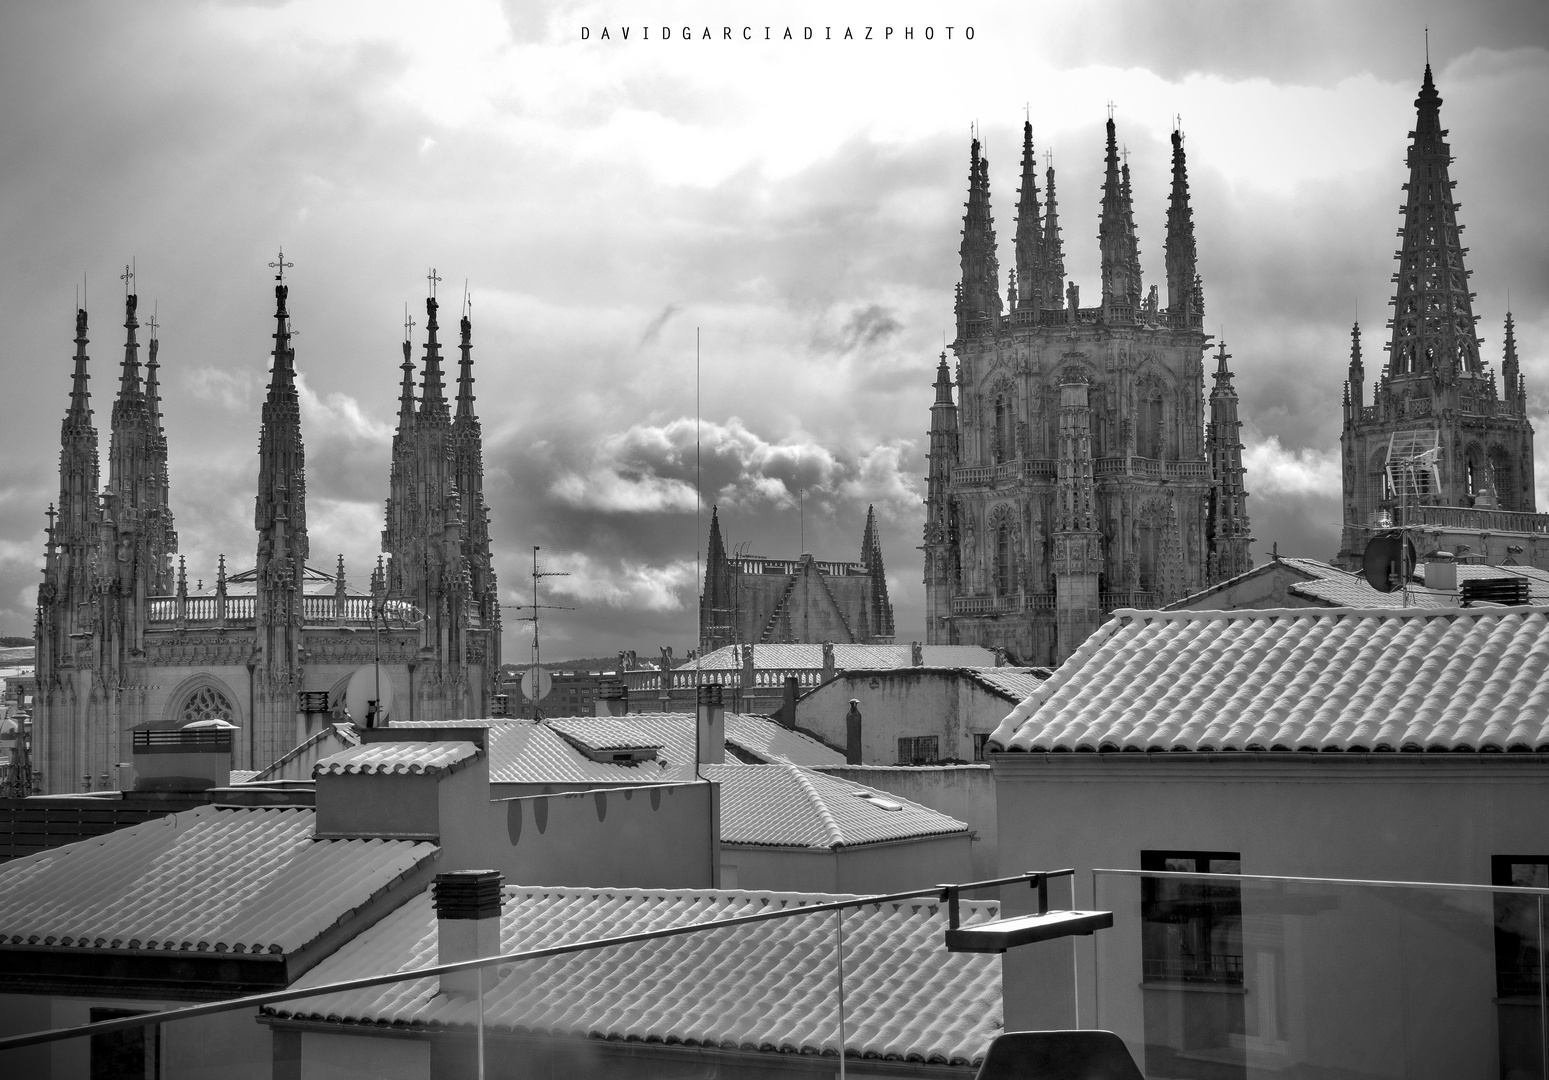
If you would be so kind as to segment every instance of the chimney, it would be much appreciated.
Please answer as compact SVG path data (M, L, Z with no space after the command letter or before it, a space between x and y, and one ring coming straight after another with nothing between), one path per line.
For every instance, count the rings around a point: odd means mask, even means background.
M609 682L599 686L595 702L595 714L600 717L623 716L628 714L628 688L626 684Z
M222 720L208 720L172 729L141 725L132 730L132 761L134 772L134 789L138 791L198 791L229 785L232 765L233 734L238 728Z
M725 725L723 701L723 687L719 684L700 684L697 689L698 699L696 734L698 753L697 761L702 764L723 764L725 760Z
M796 702L798 695L798 678L792 674L784 677L782 703L779 715L779 721L782 725L792 729L796 728Z
M438 938L438 963L444 964L500 955L500 921L503 874L494 870L448 872L437 875L433 884L433 901L437 916ZM467 997L476 997L478 993L480 969L470 969L441 975L440 992ZM490 986L494 980L486 975L485 986Z
M862 765L862 715L859 709L859 699L851 699L849 703L849 711L845 719L846 735L845 753L847 765Z
M1458 591L1457 565L1453 554L1445 551L1437 551L1430 554L1426 565L1425 584L1427 588L1454 593Z

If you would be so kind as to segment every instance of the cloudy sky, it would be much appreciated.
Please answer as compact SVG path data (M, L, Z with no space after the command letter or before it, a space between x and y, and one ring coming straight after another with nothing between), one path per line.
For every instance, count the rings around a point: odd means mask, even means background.
M1196 2L983 3L364 2L142 3L6 4L0 14L0 193L5 405L0 431L0 634L30 634L46 505L57 496L58 425L67 401L76 290L86 280L102 451L122 342L122 265L136 261L141 313L159 312L173 506L193 579L211 579L217 554L250 565L257 436L273 313L269 262L285 247L303 392L313 562L329 568L340 551L358 584L377 555L406 301L422 324L427 268L437 268L451 318L468 282L497 561L508 603L525 600L531 546L540 544L562 611L545 628L546 657L693 645L697 560L713 503L733 544L780 557L806 547L822 558L857 558L866 505L876 505L901 640L924 634L919 554L926 427L935 359L950 328L971 123L986 140L1003 267L1009 265L1023 108L1057 167L1069 274L1093 296L1103 123L1110 100L1132 166L1144 271L1160 283L1171 118L1185 127L1209 332L1224 335L1238 375L1257 550L1330 557L1337 546L1339 400L1352 320L1365 327L1369 371L1380 365L1406 149L1428 26L1487 358L1497 365L1509 289L1536 427L1549 431L1549 9L1539 0L1488 3ZM1540 449L1538 505L1549 506L1549 451ZM505 652L520 658L528 638L515 631Z

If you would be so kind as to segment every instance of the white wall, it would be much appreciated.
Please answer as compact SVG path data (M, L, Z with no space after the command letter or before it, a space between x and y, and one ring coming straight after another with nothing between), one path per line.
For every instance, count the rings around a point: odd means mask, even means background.
M1489 884L1491 855L1549 855L1549 759L1534 755L1304 754L1007 754L993 755L1004 870L1077 868L1075 905L1091 907L1094 867L1139 869L1141 850L1239 851L1244 874ZM1493 930L1485 898L1438 901L1437 927L1464 908L1463 932L1435 930L1419 953L1413 940L1395 938L1395 909L1351 891L1336 893L1349 912L1305 923L1335 936L1290 943L1286 956L1300 966L1300 1002L1302 1051L1358 1064L1369 1048L1320 1046L1318 1020L1361 1009L1392 1036L1386 1042L1369 1032L1388 1075L1447 1078L1490 1076L1495 1048ZM1115 928L1077 941L1083 1025L1096 1020L1131 1037L1139 1030L1136 991L1141 975L1138 888L1127 894L1109 880L1103 899L1128 898L1115 912ZM1007 1029L1073 1024L1072 944L1062 940L1009 951L1004 968ZM1432 985L1447 985L1463 1005L1430 1019L1420 1011ZM1250 887L1242 910L1250 960L1256 914ZM1028 910L1030 898L1007 892L1008 910ZM1268 912L1271 928L1293 925L1281 912ZM1098 980L1110 989L1098 1016ZM1256 972L1245 972L1251 1009ZM1057 907L1068 897L1062 884L1052 893Z

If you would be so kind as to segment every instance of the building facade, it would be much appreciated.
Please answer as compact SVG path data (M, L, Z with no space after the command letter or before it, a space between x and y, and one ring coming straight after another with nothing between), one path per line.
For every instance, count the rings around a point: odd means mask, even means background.
M1549 528L1549 517L1535 514L1533 436L1511 314L1506 317L1500 377L1481 359L1470 290L1449 170L1452 159L1440 117L1441 100L1427 63L1416 105L1416 127L1410 134L1402 224L1387 358L1369 398L1359 323L1352 330L1341 439L1344 522L1337 564L1359 570L1367 544L1376 532L1405 524L1425 527L1412 538L1421 550L1464 548L1491 561L1515 561L1549 568L1549 537L1536 538Z
M795 560L727 554L718 519L718 510L713 508L703 591L700 598L700 654L732 644L891 644L894 636L894 621L873 507L868 508L859 562L820 562L807 552Z
M62 432L59 507L50 507L44 568L35 624L38 664L34 755L45 793L133 786L127 772L132 728L220 720L242 728L234 742L234 768L262 769L343 714L345 688L362 666L381 663L377 711L381 717L444 719L486 714L499 661L500 620L482 489L481 436L473 405L469 318L462 318L462 361L455 418L442 395L435 297L428 299L428 338L418 400L405 341L405 384L394 452L384 549L367 592L347 588L342 555L332 573L309 566L305 458L287 303L288 285L277 283L273 362L260 428L254 568L228 575L221 555L210 590L190 590L170 507L166 436L161 417L154 321L142 379L135 294L126 295L125 352L112 414L107 485L102 489L89 389L87 312L77 311L73 384Z
M1165 307L1155 286L1142 287L1128 163L1121 165L1113 119L1108 120L1100 230L1101 303L1082 307L1079 286L1066 280L1053 165L1040 193L1030 123L1025 124L1013 270L1002 301L987 164L973 140L956 298L956 385L942 352L932 403L924 544L928 642L999 646L1021 664L1061 662L1116 607L1156 607L1248 569L1251 564L1237 402L1224 345L1218 350L1210 397L1205 396L1206 335L1182 133L1172 135L1172 185L1167 217Z

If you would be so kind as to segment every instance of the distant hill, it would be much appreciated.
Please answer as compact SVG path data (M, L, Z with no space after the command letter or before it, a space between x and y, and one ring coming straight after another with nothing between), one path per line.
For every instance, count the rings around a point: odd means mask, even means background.
M34 639L30 636L0 636L0 648L6 648L29 647L34 645Z
M588 672L603 671L616 671L618 667L618 655L614 654L609 656L547 661L541 662L544 669ZM519 677L521 672L525 671L530 664L504 663L501 668L502 676Z

